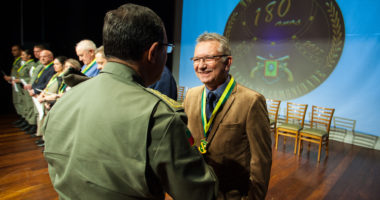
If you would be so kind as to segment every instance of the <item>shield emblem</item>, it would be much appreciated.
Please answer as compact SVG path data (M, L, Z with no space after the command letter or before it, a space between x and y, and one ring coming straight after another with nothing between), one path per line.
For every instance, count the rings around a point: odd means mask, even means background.
M265 77L269 77L274 78L272 77L277 77L278 73L278 61L276 60L266 60L265 62L265 66L264 75Z

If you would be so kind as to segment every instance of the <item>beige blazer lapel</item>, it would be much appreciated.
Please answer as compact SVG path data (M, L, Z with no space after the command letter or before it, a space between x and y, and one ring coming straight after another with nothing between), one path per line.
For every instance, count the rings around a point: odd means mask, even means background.
M225 116L229 110L233 102L234 102L236 90L237 90L237 83L231 93L231 94L223 106L222 110L219 111L216 116L212 125L212 128L207 138L208 146L209 146L218 129L219 126L222 122Z
M205 87L204 85L198 94L197 92L197 95L195 99L199 100L198 101L197 103L196 101L196 109L191 112L195 112L197 113L194 115L192 115L197 117L196 120L196 121L200 123L198 123L200 127L201 133L201 138L204 138L204 129L202 119L201 107L202 103L202 95Z

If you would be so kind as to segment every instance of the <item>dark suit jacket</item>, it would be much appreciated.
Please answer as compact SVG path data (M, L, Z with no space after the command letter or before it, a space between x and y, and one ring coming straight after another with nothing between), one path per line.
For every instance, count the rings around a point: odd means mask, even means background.
M53 66L50 66L49 68L42 73L40 77L36 79L34 83L32 85L32 89L33 89L35 94L40 94L40 91L36 90L37 89L41 90L45 89L45 88L52 76L56 73ZM43 70L42 68L41 70Z
M149 86L149 88L151 88L161 92L163 94L164 94L174 100L177 100L177 86L176 82L169 69L165 66L163 72L162 72L160 80L159 80L155 83Z
M216 116L210 132L207 138L208 143L207 148L207 152L204 156L206 160L214 169L219 181L219 194L218 199L264 199L266 194L269 183L272 159L271 148L271 136L269 126L269 120L267 111L265 98L260 94L241 85L236 84L230 96ZM187 93L184 102L185 111L188 117L188 126L194 138L196 146L200 146L200 140L204 137L201 119L201 98L204 86L201 86L190 89Z

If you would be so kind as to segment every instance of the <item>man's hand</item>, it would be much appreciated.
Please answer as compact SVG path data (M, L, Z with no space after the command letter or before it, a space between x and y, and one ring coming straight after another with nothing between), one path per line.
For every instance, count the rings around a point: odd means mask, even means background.
M47 110L50 110L51 107L49 103L45 103L44 105Z
M27 90L31 90L32 89L32 85L30 84L26 84L28 85L24 85L24 89Z
M55 94L50 94L52 95L45 95L44 98L46 101L53 101L57 99L58 97L59 99L59 96Z
M4 75L3 77L7 82L11 82L12 79L11 76Z
M35 94L33 89L30 89L29 91L28 89L29 95L33 97Z
M45 99L43 93L41 93L41 94L37 96L37 100L41 103L45 102Z

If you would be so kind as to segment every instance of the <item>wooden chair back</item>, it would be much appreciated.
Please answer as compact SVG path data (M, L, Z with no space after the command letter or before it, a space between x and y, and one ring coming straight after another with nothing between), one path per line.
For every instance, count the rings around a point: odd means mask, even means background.
M290 102L287 102L286 121L286 123L298 124L299 125L302 127L304 126L304 123L306 112L308 105L306 104L298 104Z
M183 86L177 86L177 101L182 102L184 99L184 95L185 87Z
M313 105L312 108L312 112L310 126L311 128L322 129L326 131L328 134L330 131L330 127L335 109L331 108L318 107L318 106Z
M281 101L280 100L268 99L266 100L268 113L270 119L271 119L275 122L277 122L279 109Z

